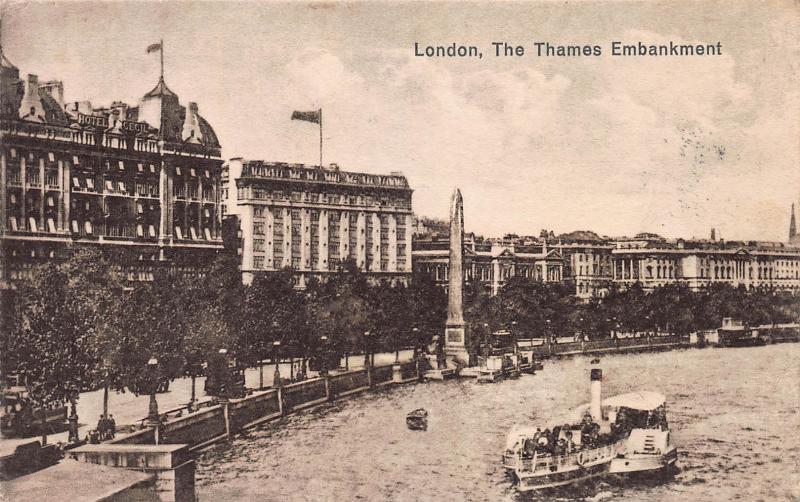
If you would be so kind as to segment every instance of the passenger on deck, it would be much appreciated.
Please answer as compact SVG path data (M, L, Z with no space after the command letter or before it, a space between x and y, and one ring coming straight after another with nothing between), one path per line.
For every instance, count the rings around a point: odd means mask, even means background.
M535 452L537 447L536 440L531 438L525 438L523 445L523 458L533 458Z

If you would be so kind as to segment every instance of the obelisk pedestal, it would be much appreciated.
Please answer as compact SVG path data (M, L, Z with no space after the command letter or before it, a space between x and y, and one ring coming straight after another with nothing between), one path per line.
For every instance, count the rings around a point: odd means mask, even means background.
M463 315L463 285L464 281L463 264L463 248L464 234L463 211L463 201L460 190L456 189L451 198L450 219L450 248L448 274L448 315L445 330L444 350L447 357L463 365L469 365L469 355L466 348L465 340L466 336Z

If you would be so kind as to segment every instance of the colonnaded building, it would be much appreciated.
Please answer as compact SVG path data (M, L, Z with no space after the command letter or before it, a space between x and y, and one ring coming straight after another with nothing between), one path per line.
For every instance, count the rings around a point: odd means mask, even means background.
M603 238L586 231L562 235L552 243L537 238L491 239L465 242L465 281L479 281L494 295L511 276L521 275L545 282L562 281L575 288L575 295L585 299L604 296L612 285L626 287L638 283L646 290L672 283L684 283L695 292L717 282L749 288L765 287L800 293L800 248L792 211L788 242L726 241L716 239L713 232L711 238L690 240L679 239L669 240L653 234L640 234L632 238ZM448 240L441 237L417 237L413 253L415 270L429 274L442 286L446 286Z
M220 178L222 163L218 139L208 122L199 115L197 103L181 105L177 96L162 79L134 105L116 101L105 107L95 107L88 101L64 102L64 87L61 81L40 82L35 74L20 80L18 69L5 58L0 47L1 70L0 132L3 141L0 150L0 283L6 285L29 276L32 267L50 260L61 260L79 246L99 246L131 280L151 280L158 269L187 274L202 274L221 247Z
M247 160L235 157L224 166L222 197L227 201L226 214L238 216L241 233L241 267L244 283L250 283L254 275L287 268L294 270L300 287L312 276L320 278L337 270L342 260L353 259L358 267L372 278L407 282L412 271L412 191L405 176L397 172L386 175L344 171L334 164L327 167Z
M499 242L477 242L471 238L466 238L464 245L464 259L463 266L466 283L476 282L483 285L492 295L496 294L509 279L515 276L521 276L544 282L559 282L563 280L564 259L559 249L548 248L546 242L541 245L530 245ZM449 239L418 239L414 241L413 255L415 272L429 275L441 286L446 287L448 281L449 259Z

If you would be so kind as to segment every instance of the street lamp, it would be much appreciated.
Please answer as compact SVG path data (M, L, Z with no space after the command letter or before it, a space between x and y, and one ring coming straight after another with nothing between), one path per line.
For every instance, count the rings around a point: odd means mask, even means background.
M272 346L273 344L273 358L275 362L275 369L273 379L273 387L280 387L281 383L281 379L279 369L279 349L281 344L280 340L274 340Z
M417 327L413 327L412 330L412 336L414 344L414 357L416 358L418 350L419 344L419 330ZM399 351L396 358L396 362L399 362Z
M552 344L556 341L554 336L553 335L550 330L551 320L547 319L545 320L546 324L546 335Z
M158 410L158 406L156 398L156 394L158 383L158 359L152 356L147 363L148 371L151 384L150 392L149 409L147 420L148 425L155 427L160 427L160 419Z
M219 389L220 396L219 397L226 401L231 393L229 388L231 380L230 375L230 370L227 355L227 349L223 348L219 348L218 353L222 361L222 381L220 382Z
M322 359L320 367L320 374L324 376L328 371L327 365L328 361L328 349L327 344L328 338L325 334L320 337L321 351L322 355Z
M365 367L369 367L373 361L370 361L370 334L369 330L364 332L365 348L365 361L364 363Z
M516 330L517 322L518 321L514 320L510 323L512 328L511 330L512 340L514 344L514 352L516 355L517 351L517 332Z

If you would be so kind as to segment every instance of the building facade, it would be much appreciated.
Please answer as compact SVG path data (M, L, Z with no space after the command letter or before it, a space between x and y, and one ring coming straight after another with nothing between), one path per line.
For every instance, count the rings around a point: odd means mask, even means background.
M463 269L466 283L477 282L483 285L491 295L496 295L505 283L512 277L521 276L544 282L562 282L563 276L564 260L559 250L541 246L518 246L496 242L477 243L473 240L465 240ZM427 240L419 239L414 242L413 256L415 272L430 275L442 288L447 286L449 263L449 239L433 239Z
M117 101L106 107L93 107L88 101L64 103L62 82L39 82L35 74L20 80L19 70L0 53L2 60L2 96L0 104L0 257L0 280L5 286L29 276L33 267L51 260L65 259L76 246L100 246L129 280L152 280L154 273L164 269L183 274L202 274L222 247L220 211L220 177L222 162L219 142L211 126L200 116L195 102L183 107L163 79L134 106Z
M645 244L637 246L616 247L613 251L613 282L622 285L628 285L638 282L647 290L670 283L681 282L686 284L694 291L716 283L726 283L735 287L742 286L749 288L764 287L800 292L800 247L774 243L765 243L746 245L734 243L687 242L679 241L674 245L661 245Z
M398 173L382 175L342 171L336 166L325 167L231 159L225 167L223 195L227 202L227 213L237 215L240 221L243 282L250 283L255 274L289 268L297 272L298 284L302 287L310 276L322 277L337 270L342 261L352 259L360 269L373 278L407 281L412 271L412 191L405 177Z
M596 242L559 242L553 245L553 249L558 249L564 258L564 280L574 286L576 296L585 299L593 297L603 297L607 293L612 281L613 258L612 254L613 244L606 242L600 241Z

